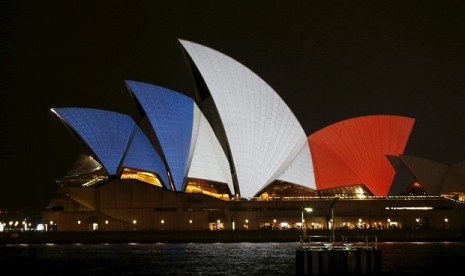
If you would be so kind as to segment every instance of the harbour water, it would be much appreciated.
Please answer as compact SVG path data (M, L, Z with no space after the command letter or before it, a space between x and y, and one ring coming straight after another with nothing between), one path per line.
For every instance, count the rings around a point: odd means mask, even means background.
M260 243L242 242L240 243L167 243L85 244L8 244L0 246L0 271L12 271L16 274L27 273L32 273L40 275L196 275L294 275L296 250L300 242L274 242ZM465 259L465 242L379 242L378 247L382 252L382 275L424 275L449 273L462 270Z

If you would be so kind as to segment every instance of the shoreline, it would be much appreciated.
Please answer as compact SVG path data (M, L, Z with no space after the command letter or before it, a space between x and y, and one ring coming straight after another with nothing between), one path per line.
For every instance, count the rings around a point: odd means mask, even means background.
M211 243L222 242L226 243L247 242L299 242L302 234L302 230L222 230L218 231L202 230L162 231L87 231L71 232L59 231L37 232L0 232L0 245L11 244L82 243L203 243ZM334 235L337 241L342 241L344 237L353 242L415 242L465 242L465 233L459 230L439 229L424 229L420 230L408 229L401 229L399 230L335 230ZM311 230L306 233L314 241L328 241L331 233L327 230Z

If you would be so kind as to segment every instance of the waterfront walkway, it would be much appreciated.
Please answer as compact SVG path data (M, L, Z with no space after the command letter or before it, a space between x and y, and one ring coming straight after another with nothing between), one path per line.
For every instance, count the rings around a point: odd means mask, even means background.
M35 231L19 232L0 232L0 244L17 243L126 243L130 242L145 243L168 242L299 242L302 235L302 231L296 230L222 230L218 231L202 230L187 230L185 231L101 231L63 232L57 231L39 232ZM458 230L447 229L429 229L423 230L405 229L399 230L369 231L369 230L360 231L348 230L336 230L334 234L335 241L342 241L344 237L364 236L373 237L377 237L377 241L465 241L463 232ZM328 236L328 231L309 231L308 236Z

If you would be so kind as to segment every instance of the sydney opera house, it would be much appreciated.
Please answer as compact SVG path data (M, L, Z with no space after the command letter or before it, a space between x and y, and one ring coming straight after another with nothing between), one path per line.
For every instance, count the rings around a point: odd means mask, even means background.
M60 231L120 230L147 230L328 229L333 227L342 229L443 228L462 228L465 224L465 162L451 166L403 153L414 126L415 118L382 114L348 118L310 134L305 133L298 119L275 91L263 80L245 66L218 51L186 40L180 40L180 45L191 71L195 87L194 99L165 87L131 80L125 82L139 118L108 110L74 107L56 107L51 110L70 132L80 146L81 154L66 175L57 179L59 196L51 200L43 216L50 228Z

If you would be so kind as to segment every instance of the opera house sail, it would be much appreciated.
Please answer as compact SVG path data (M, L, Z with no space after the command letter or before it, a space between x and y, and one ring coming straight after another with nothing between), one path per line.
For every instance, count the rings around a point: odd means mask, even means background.
M191 70L198 70L208 91L202 93L209 93L225 132L227 141L227 146L232 158L239 188L240 197L250 198L255 196L269 184L277 179L312 188L316 188L312 170L313 166L305 133L300 124L289 108L274 90L260 78L246 67L231 58L204 46L187 41L181 40L182 45L191 59ZM203 99L198 97L199 102Z
M316 132L308 137L314 161L315 174L317 178L317 190L324 190L342 186L363 185L375 196L387 196L394 177L395 171L388 159L388 155L396 156L403 153L414 124L414 118L388 115L372 115L353 118L338 122Z

